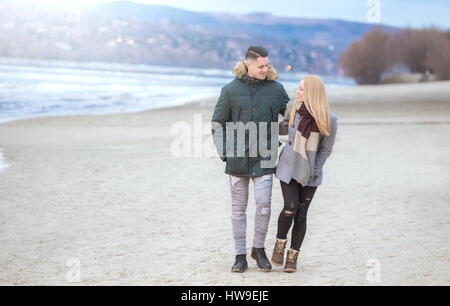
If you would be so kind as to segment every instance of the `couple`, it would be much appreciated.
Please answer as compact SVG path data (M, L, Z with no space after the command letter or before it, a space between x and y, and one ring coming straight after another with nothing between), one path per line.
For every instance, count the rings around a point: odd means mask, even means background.
M300 82L296 98L290 100L283 86L277 80L277 71L269 64L268 51L262 47L249 47L245 61L238 62L233 70L236 77L233 81L223 87L212 118L213 126L219 127L212 130L213 138L221 159L226 163L225 173L229 175L232 204L232 227L236 254L235 263L232 267L232 272L244 272L248 266L246 258L246 214L249 190L249 180L253 180L256 209L253 245L251 257L256 260L257 266L264 271L269 271L273 268L265 253L265 241L271 213L271 204L273 173L279 179L284 200L284 207L278 217L278 230L271 260L274 265L281 266L285 263L284 272L296 272L297 260L306 230L306 218L308 209L317 188L322 182L322 167L332 151L337 131L337 117L329 110L324 85L318 76L307 76ZM240 148L236 141L235 131L227 131L228 123L239 123L247 124L253 122L257 124L267 124L276 123L280 135L288 135L288 142L281 152L278 164L271 167L262 166L267 159L258 152L255 156L250 156L248 131L245 131L245 148ZM268 129L267 140L269 150L277 154L278 148L272 145L272 137L277 137L276 144L279 138ZM292 237L285 261L284 257L288 232L292 226ZM245 156L235 156L238 150L245 151ZM278 114L285 116L278 126ZM231 153L229 142L233 139Z

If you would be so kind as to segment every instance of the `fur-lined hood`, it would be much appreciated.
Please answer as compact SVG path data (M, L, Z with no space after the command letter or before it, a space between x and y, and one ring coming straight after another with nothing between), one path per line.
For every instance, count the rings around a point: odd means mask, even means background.
M248 73L246 65L244 61L238 61L233 69L233 73L236 77L240 79L245 75ZM278 79L278 75L276 70L275 69L272 65L268 65L268 70L266 76L266 80L270 81L274 81Z

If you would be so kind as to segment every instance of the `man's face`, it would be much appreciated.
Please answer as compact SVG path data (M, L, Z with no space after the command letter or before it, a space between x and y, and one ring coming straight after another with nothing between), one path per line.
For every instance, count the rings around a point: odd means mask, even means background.
M269 60L268 57L259 57L256 59L248 59L246 62L248 69L248 75L251 77L258 78L256 79L264 80L266 77L269 64Z

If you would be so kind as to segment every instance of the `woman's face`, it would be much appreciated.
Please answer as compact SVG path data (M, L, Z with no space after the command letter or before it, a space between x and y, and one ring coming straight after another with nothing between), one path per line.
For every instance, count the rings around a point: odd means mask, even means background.
M303 102L304 100L303 96L304 84L304 80L302 80L299 84L299 86L296 92L297 96L297 102Z

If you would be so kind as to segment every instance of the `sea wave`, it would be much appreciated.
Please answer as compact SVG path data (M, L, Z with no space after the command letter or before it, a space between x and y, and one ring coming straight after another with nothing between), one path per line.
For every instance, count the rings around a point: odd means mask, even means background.
M5 159L3 154L3 150L4 149L0 148L0 172L7 168L8 166L8 165L5 161Z

